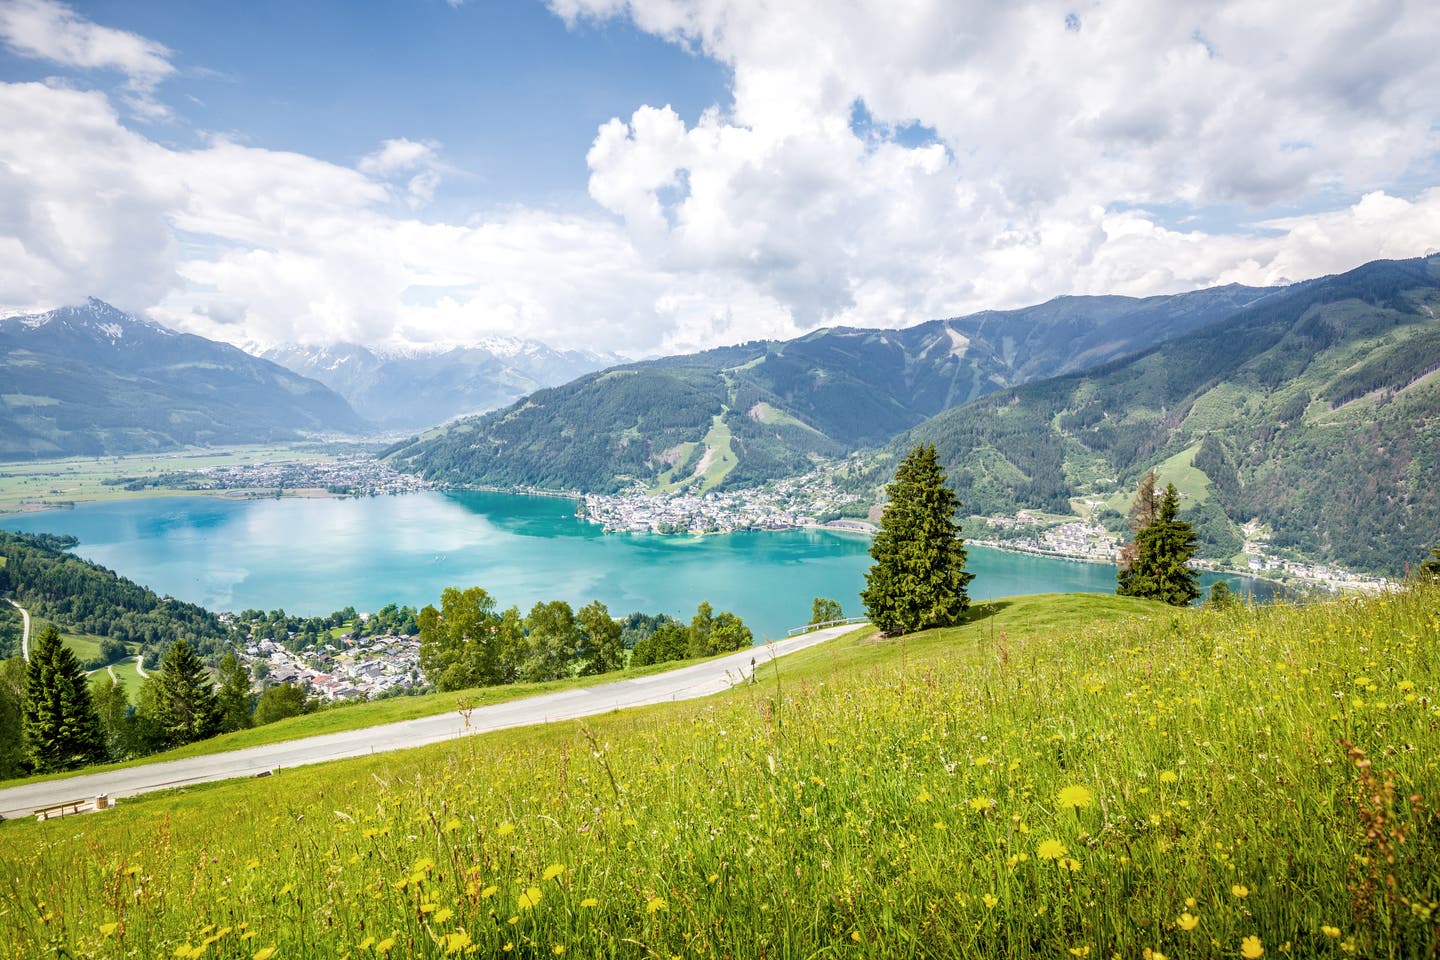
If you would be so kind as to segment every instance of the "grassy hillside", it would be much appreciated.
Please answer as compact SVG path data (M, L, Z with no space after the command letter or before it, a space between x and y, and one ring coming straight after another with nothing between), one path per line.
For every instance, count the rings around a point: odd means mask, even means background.
M1052 379L1005 391L939 415L893 441L887 453L899 454L917 442L935 442L967 509L988 514L1030 507L1065 514L1076 497L1127 497L1142 472L1165 462L1192 494L1186 505L1235 544L1235 526L1256 518L1274 532L1274 545L1355 569L1394 575L1427 551L1440 530L1440 487L1427 481L1440 467L1440 264L1440 257L1377 262L1340 276L1302 283L1250 306L1224 321L1082 375ZM883 474L889 458L875 464L875 478Z
M6 823L0 854L0 938L13 955L284 957L502 955L534 957L1047 956L1422 956L1440 945L1440 674L1440 591L1433 587L1381 599L1219 613L1167 609L1115 598L1020 598L979 608L967 626L884 643L860 635L814 650L724 697L502 734L127 802L115 812L52 824Z
M789 342L760 342L614 368L553 389L537 391L506 409L464 421L391 450L392 463L435 479L464 484L524 485L607 493L637 480L663 491L745 485L806 472L816 457L832 457L884 441L940 411L1004 387L1100 363L1218 319L1267 294L1267 290L1232 286L1167 297L1071 297L1030 308L927 323L903 330L826 329ZM728 445L717 441L713 431L724 428Z

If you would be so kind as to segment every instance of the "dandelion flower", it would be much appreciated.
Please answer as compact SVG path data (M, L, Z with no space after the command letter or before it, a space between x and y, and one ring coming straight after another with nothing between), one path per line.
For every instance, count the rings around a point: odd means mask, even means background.
M251 960L269 960L275 953L278 947L273 944L256 951Z
M1163 784L1172 784L1178 781L1178 776L1174 771L1166 770L1160 773L1158 777L1159 781Z
M543 873L543 880L548 881L552 880L563 874L566 868L563 864L556 863L548 866Z
M922 789L916 796L916 801L920 803L928 803L932 798L932 797L928 790Z
M988 797L976 797L969 800L968 804L971 810L977 812L985 812L995 807L996 803L994 800Z
M530 887L520 894L518 898L518 905L520 910L524 911L532 909L539 904L543 897L541 890L536 887Z
M497 829L497 835L503 837L515 833L515 828L513 824L508 822L504 822L499 825Z
M1333 938L1339 938L1341 931L1336 927L1322 924L1321 931L1326 937Z
M1051 839L1041 842L1036 850L1036 856L1042 860L1057 860L1066 853L1066 849L1062 842L1056 839Z
M382 955L387 953L393 948L395 941L393 937L387 937L375 945L375 952Z
M1177 927L1184 931L1190 931L1194 929L1199 921L1197 917L1187 911L1182 913L1176 922Z
M498 891L498 887L494 885L490 885L480 892L481 899L488 899L494 896Z
M1231 894L1237 898L1243 899L1248 895L1249 891L1246 886L1239 884L1234 884L1231 888Z
M472 941L470 936L467 931L462 930L445 935L443 939L446 955L452 955L471 945Z
M1092 804L1094 798L1093 791L1082 785L1071 785L1061 789L1057 796L1057 802L1062 807L1069 807L1077 810L1087 808Z
M665 900L658 897L649 900L646 905L646 913L652 915L667 910L668 906Z
M1085 958L1089 956L1091 949L1088 945L1069 948L1069 953L1074 956L1080 958Z
M443 924L453 916L454 912L450 907L444 907L435 912L432 921L437 924Z
M1259 937L1252 935L1244 938L1241 943L1241 953L1245 960L1258 960L1263 956L1265 952Z
M369 949L375 942L375 938L372 936L367 936L357 945L357 949L364 951Z
M562 955L565 951L565 946L557 944L552 947L552 951L553 955L558 956Z
M988 893L982 896L982 901L987 909L992 909L999 903L998 898L991 894Z
M99 925L99 932L106 937L110 937L118 927L118 922L110 922Z
M598 899L593 897L586 897L580 903L580 907L588 909L593 908L598 906Z

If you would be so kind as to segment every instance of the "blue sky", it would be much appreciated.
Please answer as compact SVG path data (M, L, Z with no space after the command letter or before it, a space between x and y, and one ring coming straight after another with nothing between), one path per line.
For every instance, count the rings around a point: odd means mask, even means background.
M642 355L801 333L825 324L891 326L1080 293L1156 294L1227 282L1272 284L1440 250L1440 21L1424 3L1329 0L1321 16L1310 3L1158 0L885 0L511 0L249 3L0 1L0 284L0 312L33 311L95 295L178 328L250 346L280 342L445 345L501 334Z

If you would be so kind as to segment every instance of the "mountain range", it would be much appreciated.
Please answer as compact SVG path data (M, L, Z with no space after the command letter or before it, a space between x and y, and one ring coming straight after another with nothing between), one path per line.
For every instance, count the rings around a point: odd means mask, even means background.
M1347 273L1276 288L1222 287L1162 298L1066 297L1039 306L925 323L905 330L828 329L788 342L761 342L615 367L394 446L391 462L445 482L608 492L638 484L656 493L738 487L829 468L839 483L879 500L896 458L918 443L935 443L968 512L991 515L1024 509L1098 517L1118 527L1138 477L1152 467L1180 481L1186 510L1212 556L1233 557L1248 535L1306 557L1369 572L1396 574L1440 537L1440 496L1434 483L1440 455L1440 257L1374 262Z
M1210 323L1273 294L1274 290L1229 286L1164 297L1066 297L1021 310L988 312L900 329L827 328L789 342L760 341L689 355L618 366L527 397L505 409L462 421L394 449L394 462L442 481L611 492L636 481L659 490L739 486L803 472L820 460L879 445L937 413L1010 386L1100 364Z
M1140 473L1161 464L1182 480L1190 514L1210 541L1239 551L1240 525L1257 521L1276 546L1359 570L1398 574L1440 538L1440 377L1440 255L1422 259L1374 262L1347 273L1300 283L1243 307L1224 320L1098 368L1007 390L945 412L894 438L870 463L869 483L883 484L894 458L918 443L934 443L966 508L980 514L1006 513L1024 507L1067 513L1087 499L1106 500L1111 510L1123 510Z
M176 331L123 312L95 298L86 303L39 314L0 319L0 460L145 452L190 444L274 442L318 434L357 433L368 427L341 396L321 384L228 345Z
M345 398L360 416L384 431L409 431L428 428L460 416L496 409L538 389L567 382L587 373L622 361L617 355L554 348L536 341L497 337L470 346L431 350L389 350L348 343L314 347L284 345L257 351L257 355L275 362L296 373L321 382Z

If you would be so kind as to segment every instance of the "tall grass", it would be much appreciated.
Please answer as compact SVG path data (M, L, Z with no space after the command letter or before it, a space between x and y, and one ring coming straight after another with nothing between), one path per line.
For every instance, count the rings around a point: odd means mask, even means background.
M1440 589L1422 588L1379 599L1213 613L1067 597L991 606L972 625L899 641L856 639L815 651L720 698L499 734L131 803L110 814L0 829L0 955L103 957L583 956L630 957L1087 957L1432 956L1440 943L1440 696Z

